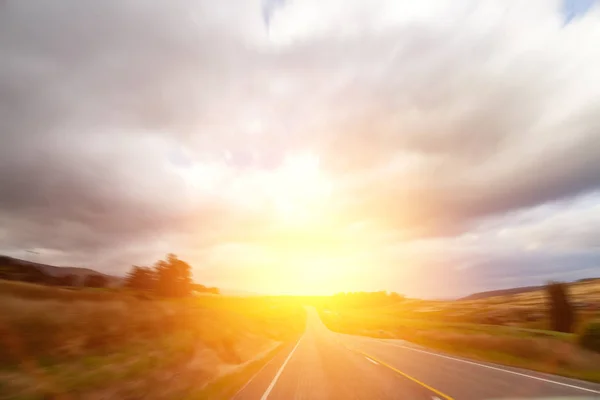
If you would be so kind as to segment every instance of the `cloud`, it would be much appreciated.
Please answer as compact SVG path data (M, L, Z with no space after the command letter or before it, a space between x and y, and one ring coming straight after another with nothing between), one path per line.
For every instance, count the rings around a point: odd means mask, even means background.
M526 235L541 243L560 243L563 253L544 252L543 260L564 260L565 270L590 267L583 253L596 246L592 228L584 228L578 212L588 208L570 200L598 191L600 182L600 92L599 7L592 7L565 26L559 2L493 3L435 1L403 4L393 1L327 3L304 0L280 3L265 28L262 3L253 0L232 3L179 0L155 5L140 1L108 1L84 6L73 0L52 3L5 1L0 6L0 251L16 255L29 248L41 249L41 261L90 266L121 274L130 264L149 262L167 251L175 251L199 264L198 270L218 283L236 285L232 276L279 268L301 277L303 271L325 270L328 262L368 287L387 284L365 272L379 262L388 282L421 281L419 271L454 271L457 264L466 281L456 282L457 289L491 285L496 276L478 280L517 254ZM529 213L556 203L556 217L525 227L514 221L514 213ZM551 274L520 264L507 277ZM521 232L519 237L496 237L485 230L490 226ZM484 257L469 244L476 235L493 254ZM454 259L437 262L450 252ZM326 278L334 282L342 273ZM395 267L402 261L413 266Z

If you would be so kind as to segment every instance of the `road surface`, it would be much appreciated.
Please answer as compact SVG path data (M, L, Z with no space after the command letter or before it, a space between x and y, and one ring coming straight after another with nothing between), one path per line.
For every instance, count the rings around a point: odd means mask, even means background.
M306 331L299 340L283 349L268 363L234 396L234 400L327 400L349 399L388 400L395 399L418 400L469 400L515 398L559 397L563 396L600 399L600 385L519 369L478 362L451 356L397 340L385 340L334 333L326 328L313 308L308 308Z

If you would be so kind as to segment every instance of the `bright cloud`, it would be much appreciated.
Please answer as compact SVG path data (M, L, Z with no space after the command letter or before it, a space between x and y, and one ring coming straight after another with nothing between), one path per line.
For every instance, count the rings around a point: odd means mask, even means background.
M325 1L302 0L262 3L258 1L106 1L83 5L75 0L21 2L8 0L0 8L0 252L23 257L28 249L38 249L38 261L95 268L121 275L132 264L151 262L170 250L193 262L197 280L224 287L275 293L319 293L342 290L395 290L418 296L453 296L484 289L597 275L600 170L600 6L596 3L574 10L557 1Z

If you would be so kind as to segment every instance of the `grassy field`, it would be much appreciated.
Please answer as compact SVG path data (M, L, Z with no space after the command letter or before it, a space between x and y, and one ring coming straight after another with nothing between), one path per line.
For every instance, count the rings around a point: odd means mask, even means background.
M520 327L545 330L550 328L547 316L547 308L546 293L542 290L506 296L498 296L485 299L470 301L442 302L437 305L437 310L442 318L480 323L487 323L502 324ZM576 331L578 331L592 319L597 318L600 312L600 280L585 282L576 282L568 285L570 295L578 315Z
M349 306L333 300L323 301L319 308L321 317L326 325L334 331L353 334L385 338L397 338L454 354L593 381L600 382L600 354L590 352L579 347L577 343L578 334L566 334L549 330L545 295L543 291L469 301L435 301L405 300L383 305L363 307ZM598 296L600 285L597 281L571 285L570 291L577 310L578 331L591 320L600 318L600 300Z
M212 393L210 398L219 398L216 393L228 394L243 378L264 361L283 343L296 338L304 328L305 312L299 304L286 298L266 297L246 297L202 296L193 299L158 300L130 292L114 290L72 290L0 280L0 398L23 399L52 398L78 399L115 398L199 398L206 398L206 393Z

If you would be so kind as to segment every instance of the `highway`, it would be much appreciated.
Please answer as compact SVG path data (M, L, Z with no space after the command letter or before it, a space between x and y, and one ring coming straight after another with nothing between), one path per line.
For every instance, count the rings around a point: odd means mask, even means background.
M531 371L479 362L443 354L398 340L386 340L339 334L328 330L314 309L308 308L306 331L298 341L285 347L254 376L232 399L237 400L321 400L355 399L462 400L535 398L558 397L600 399L600 385Z

